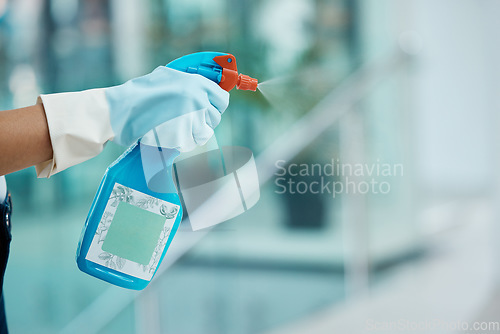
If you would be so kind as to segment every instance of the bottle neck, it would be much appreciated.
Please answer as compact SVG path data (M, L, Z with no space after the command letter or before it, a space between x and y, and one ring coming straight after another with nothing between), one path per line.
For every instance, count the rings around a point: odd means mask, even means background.
M177 193L173 179L172 166L176 157L180 154L179 150L147 145L139 142L140 148L142 165L146 182L149 189L152 191L160 193Z

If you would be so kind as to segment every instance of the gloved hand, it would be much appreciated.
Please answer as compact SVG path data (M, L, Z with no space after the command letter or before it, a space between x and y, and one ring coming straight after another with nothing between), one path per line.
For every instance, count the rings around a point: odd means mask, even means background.
M190 74L161 66L149 74L129 81L122 85L106 89L105 94L110 106L110 120L115 136L112 140L120 145L129 146L138 139L157 126L168 121L175 121L169 126L164 126L157 130L158 134L163 133L170 138L174 132L177 137L184 137L193 135L195 141L203 141L207 133L201 129L207 127L213 129L219 124L222 114L229 104L229 93L220 88L216 83L199 75ZM186 114L190 115L179 120L177 118ZM200 134L203 138L196 138Z
M141 143L150 146L158 146L166 148L174 148L181 152L185 152L193 150L198 146L204 145L213 135L215 127L220 123L221 117L221 113L210 108L197 110L180 116L161 124L141 138Z
M219 124L221 115L228 106L229 94L213 82L199 75L185 73L161 66L149 74L129 81L119 86L76 92L42 95L38 98L43 102L46 115L54 154L53 159L36 166L38 177L47 177L74 165L89 159L101 152L104 145L110 139L119 144L128 146L154 128L160 125L157 132L161 138L166 138L160 142L172 143L181 151L192 149L192 143L204 143L213 133L213 128ZM175 122L167 122L178 118ZM170 138L176 138L175 142Z

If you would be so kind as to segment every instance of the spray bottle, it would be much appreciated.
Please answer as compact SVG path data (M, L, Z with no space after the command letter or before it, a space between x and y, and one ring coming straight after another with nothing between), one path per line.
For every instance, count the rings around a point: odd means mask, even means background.
M175 149L162 147L157 138L155 146L147 145L140 140L129 148L114 162L107 169L102 179L84 225L78 246L76 259L79 269L88 274L121 287L138 290L145 288L152 279L164 257L181 222L183 210L173 179L172 168L175 158L181 153ZM189 73L201 75L215 82L228 92L236 86L238 89L255 91L257 87L257 80L237 72L236 60L234 55L216 52L201 52L178 58L165 66ZM158 138L153 128L153 137Z

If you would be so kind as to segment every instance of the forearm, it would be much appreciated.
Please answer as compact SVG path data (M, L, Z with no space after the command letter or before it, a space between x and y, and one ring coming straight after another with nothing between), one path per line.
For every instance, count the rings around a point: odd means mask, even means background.
M51 159L53 154L46 117L42 103L35 105L18 109L4 111L0 111L0 175L4 175L15 171L20 170Z

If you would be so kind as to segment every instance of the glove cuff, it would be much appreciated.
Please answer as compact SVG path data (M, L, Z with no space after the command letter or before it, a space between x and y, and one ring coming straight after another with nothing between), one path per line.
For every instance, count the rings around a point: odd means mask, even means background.
M43 104L47 120L53 152L53 159L36 165L37 177L49 177L67 168L85 161L99 154L107 141L113 139L115 135L112 129L110 119L109 106L103 89L92 89L84 91L44 95L38 96L38 102Z

